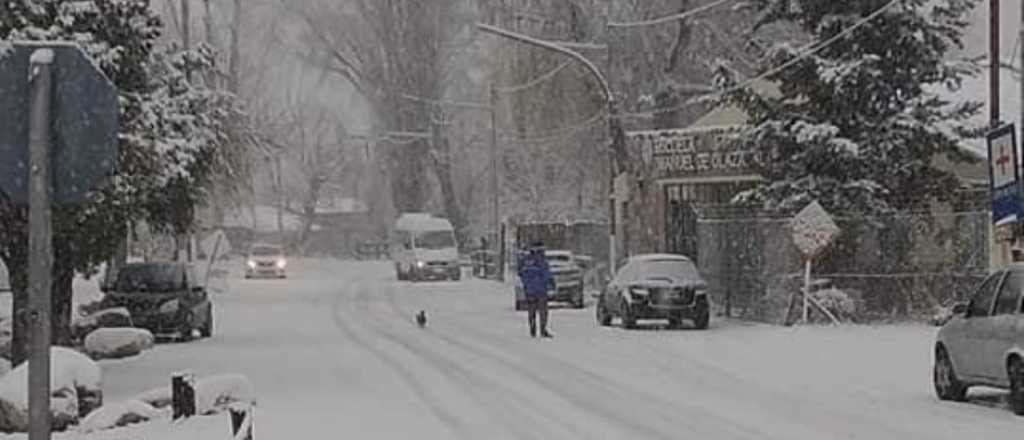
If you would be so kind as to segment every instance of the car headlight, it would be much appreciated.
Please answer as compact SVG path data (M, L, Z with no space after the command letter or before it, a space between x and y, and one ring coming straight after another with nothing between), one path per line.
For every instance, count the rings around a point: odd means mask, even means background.
M631 287L629 290L630 294L633 299L641 300L647 298L649 294L649 290L640 288Z
M250 259L247 263L248 267L252 269L254 269L257 267L257 263L255 261L251 260Z
M284 258L277 260L276 264L277 268L282 269L284 269L286 266L287 262Z
M178 311L180 307L180 302L177 298L166 302L161 305L158 310L160 314L167 314L174 313Z
M427 264L423 261L417 261L416 265L417 265L418 268L424 268L426 265Z

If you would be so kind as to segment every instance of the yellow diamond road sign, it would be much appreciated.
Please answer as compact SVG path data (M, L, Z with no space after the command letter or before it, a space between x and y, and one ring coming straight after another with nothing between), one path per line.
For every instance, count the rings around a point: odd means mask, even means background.
M819 203L814 201L793 218L790 225L794 243L799 250L808 258L812 258L828 246L837 238L841 231L831 217Z

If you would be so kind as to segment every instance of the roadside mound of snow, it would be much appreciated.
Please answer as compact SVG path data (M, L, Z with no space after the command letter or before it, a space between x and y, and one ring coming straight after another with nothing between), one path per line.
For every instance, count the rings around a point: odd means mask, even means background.
M82 353L62 347L52 347L51 352L51 410L55 429L63 429L100 405L102 400L102 370L98 365ZM28 429L28 391L27 387L29 362L24 362L0 380L0 431L23 432Z
M129 309L121 307L95 311L85 316L79 317L73 320L71 327L72 335L77 338L82 338L97 329L102 328L115 328L132 327L132 322Z
M152 347L155 340L153 335L148 330L126 327L128 328L99 328L89 333L84 340L84 346L87 353L94 359L116 359L138 355L143 351Z
M172 402L172 393L170 387L159 387L143 393L135 397L135 400L143 402L156 408L163 408L171 406Z
M215 376L200 380L196 384L197 411L201 414L211 414L220 412L234 405L248 406L256 404L255 387L246 376L234 374L236 375L227 375Z
M116 428L157 419L165 416L167 412L156 408L145 402L137 400L132 400L126 402L104 406L86 417L80 425L78 430L85 433Z
M195 382L196 402L196 409L198 414L203 415L215 414L235 406L245 407L255 405L256 401L255 387L249 379L243 375L238 374L216 375ZM135 399L157 408L163 408L171 405L172 397L171 388L167 386L153 389L139 395Z

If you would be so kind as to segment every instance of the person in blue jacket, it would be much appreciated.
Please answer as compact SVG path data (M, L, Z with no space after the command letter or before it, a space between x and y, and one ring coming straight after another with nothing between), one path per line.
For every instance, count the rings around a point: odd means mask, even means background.
M518 266L518 273L526 299L528 311L528 320L530 335L535 338L537 334L536 318L540 314L540 335L545 338L553 337L547 330L548 318L548 288L554 282L545 254L543 243L538 242L533 244L525 255L521 257Z

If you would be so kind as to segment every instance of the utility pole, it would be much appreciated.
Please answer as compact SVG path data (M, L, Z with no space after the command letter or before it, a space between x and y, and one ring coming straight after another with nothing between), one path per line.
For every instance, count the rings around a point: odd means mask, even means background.
M51 142L51 96L53 91L51 67L54 61L54 51L50 49L39 49L32 53L30 61L31 95L29 145L30 172L29 187L29 307L23 319L27 319L30 332L29 375L29 440L49 440L51 432L50 395L51 290L52 247L50 154Z
M281 153L277 153L275 157L275 181L277 204L277 226L280 240L284 241L284 232L283 211L284 207L283 186Z
M240 93L240 30L242 23L242 12L243 14L242 0L234 0L233 17L233 22L231 28L231 43L229 67L229 91L237 95Z
M181 0L182 40L183 48L188 51L191 47L190 28L190 0Z
M496 250L501 248L500 243L505 240L501 232L500 203L499 163L498 156L498 147L496 123L497 101L497 91L493 83L490 89L491 146L491 155L493 211L492 225L495 234L494 245ZM499 281L504 281L504 273L505 271L503 255L496 255L496 259L495 264L499 265L496 271L497 275Z
M990 108L991 114L990 119L992 129L998 127L1000 120L1000 72L1001 68L1000 45L1000 0L990 0Z

